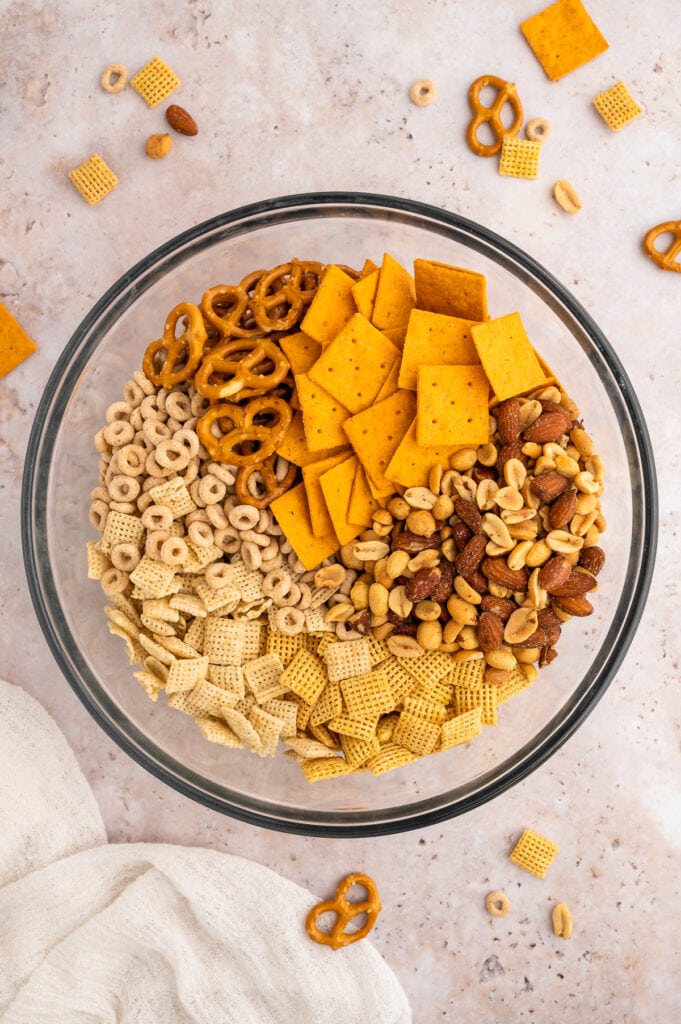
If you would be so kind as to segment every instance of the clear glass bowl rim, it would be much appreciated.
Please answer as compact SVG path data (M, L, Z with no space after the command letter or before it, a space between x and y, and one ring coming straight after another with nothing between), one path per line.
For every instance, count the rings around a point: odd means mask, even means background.
M324 837L369 837L427 827L473 809L520 782L556 752L587 717L610 684L629 647L643 612L653 573L658 532L658 495L653 453L643 414L632 386L614 350L589 314L562 284L523 250L486 228L459 215L421 202L382 194L346 192L320 192L284 196L249 204L213 217L171 238L122 275L90 310L67 343L50 376L37 409L28 444L22 484L21 529L24 563L32 601L42 630L57 664L80 700L111 739L132 758L167 785L217 811L246 822L278 831ZM387 808L385 815L374 812L282 812L276 805L234 794L200 777L157 748L151 749L145 737L119 711L76 652L67 651L62 632L66 628L50 567L46 527L48 474L53 448L53 428L65 411L73 388L106 329L107 318L119 314L190 249L196 249L207 236L218 241L221 231L232 233L240 222L254 228L265 226L271 218L348 214L359 211L370 217L372 208L378 217L388 213L434 223L440 232L487 252L491 248L518 272L536 281L577 321L611 371L631 421L636 460L630 468L638 483L641 498L636 521L640 570L631 584L628 606L617 639L600 671L590 678L560 725L531 748L516 752L506 773L454 802L447 802L446 794L399 808Z

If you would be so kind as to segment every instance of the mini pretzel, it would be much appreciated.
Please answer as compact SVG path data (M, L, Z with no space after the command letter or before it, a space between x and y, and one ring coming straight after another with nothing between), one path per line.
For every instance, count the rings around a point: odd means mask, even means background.
M467 127L466 138L471 150L478 155L487 157L495 155L500 151L504 137L517 135L523 122L523 109L517 91L516 85L493 75L484 75L474 81L469 90L469 103L475 115ZM495 138L495 142L491 144L482 143L477 136L478 126L488 122ZM488 108L479 102L480 92L487 86L491 86L497 90L497 95L492 105ZM510 105L514 115L513 121L510 127L505 127L501 118L502 111L506 103Z
M331 946L334 950L354 943L365 937L373 927L382 908L377 888L373 880L365 874L355 873L347 876L337 887L334 899L320 902L311 909L306 918L306 929L309 936L317 943ZM319 916L328 911L336 912L337 918L329 933L321 932L316 924ZM349 902L346 898L347 893L354 884L362 885L366 890L368 899L358 902ZM350 921L361 914L366 914L366 920L363 926L355 932L347 933L345 929Z
M201 394L213 401L220 401L237 395L239 400L257 397L281 384L288 374L290 366L283 353L271 340L259 339L229 341L215 347L206 355L194 379L194 385ZM215 376L223 378L216 382Z
M299 261L295 260L290 263L283 264L262 275L254 289L251 304L252 312L259 327L265 332L289 330L300 319L304 306L303 296L299 287L302 276L302 267Z
M248 329L240 325L247 311L249 302L249 297L246 291L240 286L218 285L206 291L202 297L201 306L204 317L209 324L216 329L223 338L238 337L247 337L259 331L257 324Z
M242 503L251 505L258 509L265 509L276 499L288 491L293 485L297 472L297 467L291 463L288 468L284 477L280 481L275 472L275 468L278 456L274 454L263 460L260 464L239 468L236 479L236 495Z
M190 379L199 367L202 357L207 334L201 312L198 307L190 303L181 303L174 308L166 319L162 338L151 343L146 350L143 360L144 373L153 384L169 389ZM185 318L184 329L180 336L176 337L176 327L181 318Z
M249 467L261 464L265 459L272 455L289 427L292 416L291 407L281 398L260 397L253 399L242 407L229 403L223 403L211 407L197 423L196 429L200 440L213 459L240 467ZM223 432L219 438L214 435L212 429L216 422ZM217 421L224 421L232 426L225 431L223 424Z
M681 247L681 220L661 223L648 231L643 240L643 248L646 253L661 269L670 271L681 272L681 263L677 260ZM654 243L658 237L666 233L671 233L673 238L669 246L664 252L657 249Z

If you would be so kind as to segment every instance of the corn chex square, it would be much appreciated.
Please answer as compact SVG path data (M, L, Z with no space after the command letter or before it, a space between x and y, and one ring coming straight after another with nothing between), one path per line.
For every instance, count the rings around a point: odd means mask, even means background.
M389 743L392 739L395 726L399 718L399 713L395 712L387 715L381 716L376 726L376 735L382 745Z
M340 715L331 719L327 723L328 729L342 736L350 737L367 742L369 742L376 737L376 721L366 721L356 720L348 716Z
M416 755L406 748L397 743L389 742L382 746L379 752L365 763L372 775L378 776L411 763L416 759Z
M320 659L306 650L300 650L294 656L284 671L281 677L281 684L301 697L308 704L314 707L327 683L328 679L324 666Z
M349 774L353 770L343 758L333 755L331 757L325 758L318 758L301 761L300 766L308 782L315 782Z
M248 748L257 753L261 753L261 741L258 733L246 715L236 708L232 709L226 708L222 711L222 716L229 726Z
M385 641L370 636L368 639L369 645L369 654L372 667L382 663L391 656L390 651Z
M330 732L326 725L322 724L313 725L309 724L308 728L313 737L318 740L331 750L340 751L340 745L339 738Z
M416 698L424 698L429 701L441 705L445 707L452 703L454 692L454 686L442 680L431 686L420 684L412 692L410 696Z
M213 718L197 718L196 723L205 739L211 742L235 749L243 748L244 744L226 723Z
M421 657L408 659L404 659L404 668L424 687L434 687L452 668L451 655L437 651L427 652Z
M284 722L257 705L252 708L248 717L260 739L261 747L259 753L263 756L274 756L278 745Z
M292 737L287 740L287 746L296 753L308 758L329 758L337 756L337 752L328 747L319 741L305 737Z
M371 669L371 662L369 642L365 637L357 640L337 642L329 645L324 651L324 658L328 672L328 678L332 680L341 680L370 673Z
M286 692L286 687L281 684L281 678L284 668L280 658L276 654L270 653L247 662L243 668L243 675L248 686L259 704L263 704L267 701L280 696Z
M158 638L158 642L177 658L184 659L194 659L200 657L200 651L176 636L164 637Z
M152 109L156 107L162 102L181 84L180 80L166 63L156 55L130 79L130 84Z
M206 679L198 683L190 692L177 692L168 696L168 705L194 718L219 717L235 702L235 696L224 690L211 684Z
M303 733L306 729L309 722L311 713L313 709L313 705L306 702L297 694L291 691L286 697L287 700L295 705L297 710L296 715L296 719L297 729Z
M624 82L620 81L616 85L594 97L593 102L596 109L608 126L614 131L618 131L632 120L643 113L643 108L635 101Z
M531 685L530 681L520 667L516 666L512 671L510 677L505 683L501 683L497 688L497 706L514 697L526 689Z
M297 706L289 700L275 698L263 703L262 707L265 711L282 721L281 738L288 738L296 735L297 727Z
M174 519L187 515L196 510L196 506L184 482L177 478L166 482L150 489L149 493L154 504L161 505L170 509Z
M139 549L142 545L143 540L146 531L144 525L139 517L114 510L110 510L106 522L99 544L103 554L109 556L116 545L123 544L132 544Z
M310 723L314 726L328 722L332 718L341 714L343 705L339 683L336 681L329 680L325 686L310 715Z
M402 712L393 732L393 741L405 747L413 753L422 756L432 753L438 742L440 735L440 726L407 712Z
M393 656L381 663L380 668L388 681L392 696L392 708L397 707L418 685L416 678L405 667L406 658L401 661ZM413 661L421 660L420 658Z
M208 657L211 664L238 666L242 664L244 649L244 638L243 623L210 615L205 619L204 652Z
M194 618L188 627L184 638L186 643L198 650L202 650L204 641L205 627L204 616Z
M169 695L176 692L184 692L193 689L199 681L206 678L208 669L208 656L177 659L170 664L166 686L166 691Z
M118 178L102 157L95 153L67 175L77 190L89 205L95 205L117 186Z
M482 684L485 670L485 662L483 657L466 661L455 662L447 674L442 681L459 688L474 690L479 689Z
M554 843L540 834L529 829L525 829L509 857L512 862L539 878L544 878L550 865L559 852L559 847Z
M481 733L481 724L482 708L477 707L447 720L442 724L440 738L440 749L445 750L468 742Z
M245 683L243 670L240 666L226 665L208 665L208 678L213 684L236 694L239 699L245 697Z
M268 653L276 653L279 657L286 668L296 653L302 650L306 649L306 636L303 632L293 635L289 635L272 629L268 627L266 648Z
M102 552L99 542L88 541L87 544L87 570L88 578L92 580L100 580L104 574L111 565L109 558Z
M392 692L388 679L381 667L373 671L340 680L340 688L350 717L360 721L374 721L382 714L392 711L394 707Z
M499 174L516 178L537 179L539 171L539 158L542 142L525 139L505 135L503 139L498 168Z
M404 711L437 725L441 725L446 721L447 713L445 707L430 700L425 698L418 698L413 696L409 696L404 699Z
M380 752L380 744L375 736L368 741L345 735L340 735L341 746L346 762L352 769L356 769L365 763L370 757L374 756Z

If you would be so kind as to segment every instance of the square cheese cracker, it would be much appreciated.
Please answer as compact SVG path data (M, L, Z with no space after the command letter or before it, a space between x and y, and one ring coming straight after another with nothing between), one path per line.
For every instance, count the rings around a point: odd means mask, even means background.
M399 387L416 391L418 366L422 364L435 365L466 364L470 365L480 362L473 342L470 330L475 321L428 312L420 309L413 309L410 315L399 374Z
M427 446L452 444L470 446L485 445L489 440L489 416L488 411L489 383L482 366L421 366L418 371L417 412L417 443Z
M382 333L359 314L355 314L341 330L309 372L310 379L324 389L354 415L372 404L390 372L398 352L396 348Z
M560 0L521 23L519 27L550 80L555 81L591 60L608 49L608 44L580 0Z
M505 316L472 326L471 330L475 346L496 398L501 401L546 385L547 381L522 323L519 313L515 312Z
M344 429L371 483L379 493L387 493L393 490L392 484L386 475L386 470L402 439L413 419L416 411L416 401L413 392L400 389L391 396L345 421Z
M351 291L356 281L337 266L329 265L326 269L319 286L301 324L302 331L324 348L326 347L355 312L355 302Z
M466 269L423 259L415 259L414 264L414 274L416 294L416 307L431 312L480 322L487 319L486 279L482 274Z

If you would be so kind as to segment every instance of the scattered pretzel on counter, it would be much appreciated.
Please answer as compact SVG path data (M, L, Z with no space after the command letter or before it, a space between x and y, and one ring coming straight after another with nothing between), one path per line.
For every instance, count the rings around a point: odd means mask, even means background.
M359 873L349 874L338 886L334 899L319 902L308 913L305 927L309 936L317 943L330 946L334 950L347 946L365 937L373 927L382 908L376 884L369 876ZM317 925L318 917L327 912L332 912L337 915L329 933L322 932ZM347 901L347 892L356 884L363 886L367 893L367 899L356 902ZM362 927L351 933L345 931L348 924L355 918L363 914L367 917Z
M468 96L470 105L474 115L467 128L466 137L469 148L477 155L486 157L495 155L500 151L504 137L517 135L523 123L523 110L516 85L493 75L483 75L474 81L470 87ZM495 139L493 143L486 144L480 141L477 134L479 127L488 123ZM480 102L480 94L488 85L498 91L494 101L489 107ZM504 125L501 115L506 104L510 106L513 113L513 120L509 128Z
M681 272L681 262L677 259L681 251L681 220L663 222L649 230L643 239L643 248L646 253L661 269L670 271ZM666 250L659 250L655 244L658 238L665 234L672 234L672 240Z

